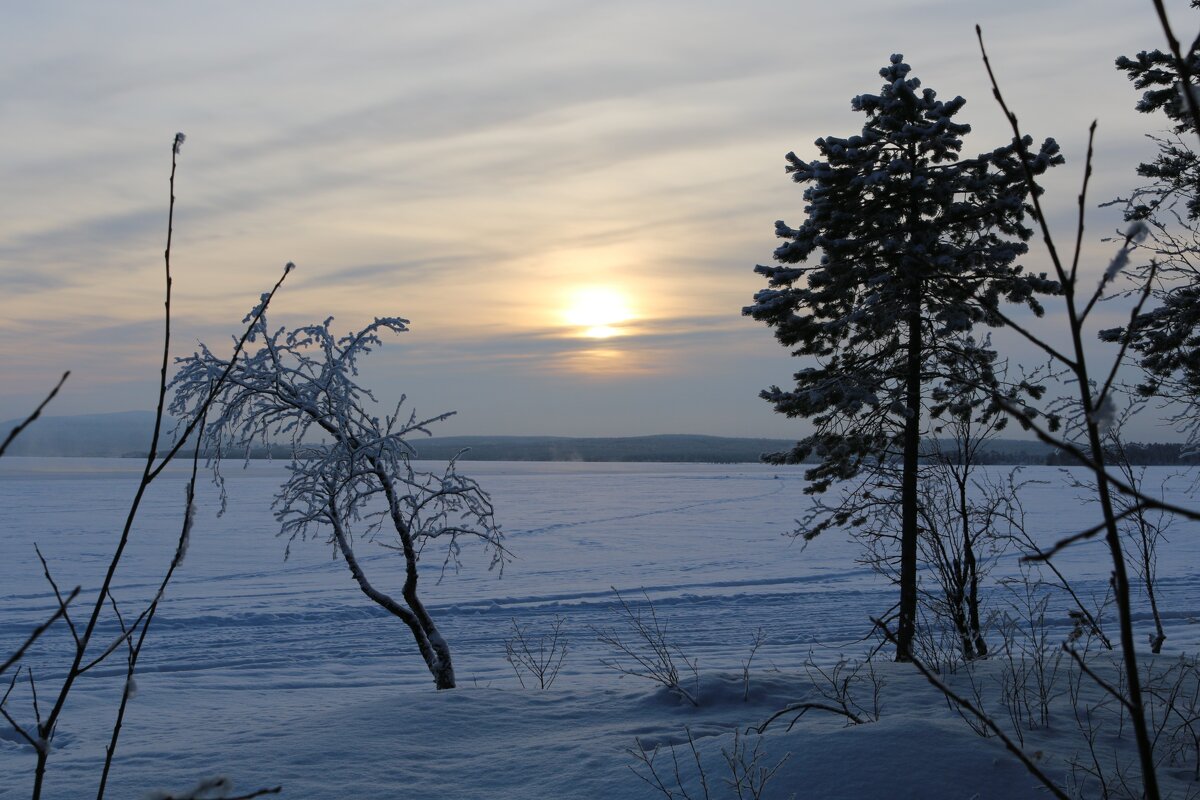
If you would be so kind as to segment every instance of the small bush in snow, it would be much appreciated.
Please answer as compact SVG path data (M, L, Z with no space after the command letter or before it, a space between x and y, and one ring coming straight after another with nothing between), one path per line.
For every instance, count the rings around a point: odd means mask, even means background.
M529 624L519 624L514 617L511 621L511 636L505 640L506 661L512 666L522 688L526 688L525 674L541 689L550 688L558 675L568 651L566 638L561 634L565 619L557 614L550 632L535 636L529 633Z
M790 756L790 752L772 766L767 766L766 756L761 747L762 737L753 736L754 746L749 748L746 740L750 737L735 730L731 747L721 747L721 756L729 775L721 778L737 800L762 800L767 785ZM693 800L685 785L685 773L693 771L681 765L676 745L667 745L670 763L664 770L661 744L648 749L639 738L634 749L628 750L638 764L629 767L639 778L669 800ZM709 785L709 777L690 729L685 727L689 751L700 793L695 800L714 800ZM684 754L685 765L689 754Z
M696 662L688 658L677 645L668 638L665 619L660 619L647 593L643 590L645 601L644 609L630 606L617 590L613 588L619 604L612 608L626 630L592 628L599 641L612 649L616 657L601 661L604 665L622 674L644 678L660 684L695 706L699 704L694 690L690 692L682 686L678 663L692 674L694 686L699 684Z

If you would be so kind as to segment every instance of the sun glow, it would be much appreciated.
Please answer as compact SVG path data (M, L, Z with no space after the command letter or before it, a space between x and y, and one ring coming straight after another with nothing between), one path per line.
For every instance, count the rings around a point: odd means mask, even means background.
M604 339L622 334L619 325L633 319L633 314L625 297L621 292L607 287L588 287L577 291L571 296L570 304L563 312L563 318L568 325L583 329L581 335L588 338Z

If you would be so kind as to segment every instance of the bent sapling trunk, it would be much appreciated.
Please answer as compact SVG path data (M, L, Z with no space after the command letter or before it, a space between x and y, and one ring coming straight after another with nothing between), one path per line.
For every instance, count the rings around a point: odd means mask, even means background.
M351 539L340 522L340 517L331 501L331 523L338 548L361 591L374 602L400 619L411 631L420 653L434 679L437 689L451 689L456 687L454 673L448 646L437 630L427 612L423 618L372 585L359 563L354 551Z

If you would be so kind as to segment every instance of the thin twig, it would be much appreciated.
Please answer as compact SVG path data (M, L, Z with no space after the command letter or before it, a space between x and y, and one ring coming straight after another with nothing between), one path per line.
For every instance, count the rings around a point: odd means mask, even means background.
M857 725L865 722L862 718L846 709L825 703L813 701L793 703L774 713L758 726L751 726L746 730L753 730L760 735L777 719L788 714L798 712L795 717L789 724L785 731L791 731L795 724L810 710L819 710L846 717L850 721Z
M66 606L76 598L82 589L77 585L61 603L55 613L31 632L22 644L0 667L0 674L2 674L14 664L18 662L31 645L62 616L66 613Z
M97 629L117 571L130 538L143 499L150 485L177 453L199 420L199 414L194 417L185 432L158 465L154 466L165 410L171 317L172 279L170 265L175 197L174 190L177 158L184 135L176 134L172 146L167 244L164 254L165 289L164 312L164 347L153 433L144 468L90 615L76 646L74 656L47 716L38 725L39 738L47 742L53 737L60 716L77 679L109 654L136 629L146 611L98 658L84 666L92 638ZM275 293L292 268L290 263L271 292L263 296L224 373L217 381L204 406L210 405L258 320L265 311ZM31 800L37 800L41 797L50 750L49 746L38 750Z
M126 677L116 717L112 729L109 743L106 747L105 758L96 799L103 800L104 794L131 693L138 660L159 604L175 571L182 562L188 546L194 518L195 504L195 489L201 448L197 446L193 454L190 477L186 489L184 518L178 538L176 550L168 569L159 585L158 589L145 614L136 643L132 639L133 627L126 632L129 650ZM200 425L202 430L207 414L207 407L201 416ZM120 617L113 599L114 612ZM120 621L124 630L124 620Z
M1070 280L1073 288L1076 283L1085 227L1087 189L1093 172L1094 141L1097 123L1094 119L1089 128L1084 174L1082 185L1078 198L1078 218L1076 228L1076 236L1070 272ZM1090 302L1079 318L1081 322L1086 316L1091 307ZM1101 290L1097 289L1097 297Z
M1137 319L1141 316L1143 307L1152 294L1153 290L1154 279L1157 272L1157 263L1152 261L1137 302L1131 311L1129 319L1117 353L1113 361L1110 372L1097 396L1097 407L1103 407L1108 399L1120 368L1133 341L1133 326Z
M70 617L67 607L67 603L61 594L58 586L51 574L47 563L37 544L34 545L35 552L42 565L45 578L50 584L54 593L61 614L68 626L73 638L78 646L79 641L79 637L74 624ZM75 591L78 592L78 586Z
M1093 537L1102 532L1106 529L1108 522L1103 521L1084 530L1059 540L1049 550L1039 550L1035 553L1025 555L1020 558L1021 562L1047 562L1060 552L1072 545ZM1114 521L1120 521L1136 513L1142 506L1135 505L1116 516Z
M1082 656L1073 648L1064 642L1061 648L1069 654L1079 667L1082 672L1087 675L1099 686L1128 710L1132 710L1132 706L1126 697L1110 683L1102 678L1086 664Z
M46 397L26 419L11 430L7 435L4 441L0 446L0 456L2 456L10 444L24 429L38 418L43 410L54 398L70 374L67 370Z

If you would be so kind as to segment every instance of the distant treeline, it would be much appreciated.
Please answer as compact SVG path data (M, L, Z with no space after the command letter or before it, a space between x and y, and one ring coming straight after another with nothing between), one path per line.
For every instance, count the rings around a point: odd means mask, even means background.
M445 461L456 457L461 461L621 462L670 463L759 463L764 454L789 451L795 444L789 440L728 438L693 435L662 435L656 436L599 438L543 437L445 437L411 441L418 460ZM995 440L984 445L975 457L975 463L983 465L1071 466L1072 462L1041 443L1016 440ZM1168 443L1126 444L1127 455L1133 465L1179 465L1200 463L1199 457L1183 454L1184 445ZM250 459L291 459L291 446L275 445L270 448L256 447L250 453ZM938 449L929 441L923 460L931 461ZM942 446L941 453L951 452L950 448Z
M792 450L796 441L789 439L719 437L687 434L620 437L476 436L417 438L410 440L418 459L444 461L456 456L465 461L678 462L705 463L758 463L764 455ZM43 417L14 442L10 455L84 457L144 456L154 417L149 411L69 417ZM978 463L1001 465L1065 465L1071 462L1038 441L999 439L986 443L977 456ZM1179 465L1200 463L1200 459L1178 443L1137 443L1125 445L1131 462L1140 465ZM291 459L291 447L283 444L252 448L251 459ZM19 422L0 423L0 435ZM928 441L925 449L932 453L936 443ZM954 448L942 441L943 452ZM243 455L227 453L231 458Z
M760 461L763 454L789 449L795 444L789 440L753 439L689 435L658 435L652 436L591 438L559 437L446 437L412 441L420 459L446 460L462 453L459 458L466 461L530 461L748 463Z
M1200 464L1200 453L1194 448L1178 443L1126 443L1123 447L1124 454L1130 464L1139 466L1158 465L1193 465ZM1058 451L1047 453L1046 464L1060 466L1071 466L1077 463L1071 456ZM1110 459L1118 455L1110 451L1107 455Z

